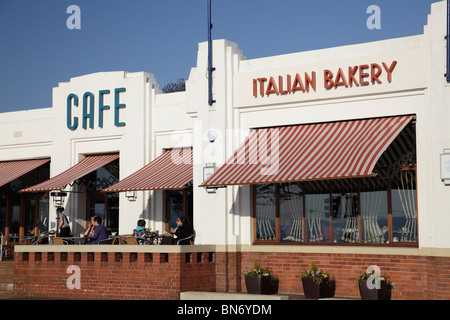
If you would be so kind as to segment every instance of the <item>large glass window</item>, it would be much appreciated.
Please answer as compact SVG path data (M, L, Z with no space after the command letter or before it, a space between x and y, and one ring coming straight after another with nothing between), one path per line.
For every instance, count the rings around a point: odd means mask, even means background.
M42 196L40 197L39 198L38 219L38 234L40 234L44 232L49 230L49 200L47 196Z
M373 178L361 179L360 182L360 196L361 218L361 241L364 243L388 243L388 203L387 180L388 179L378 176Z
M9 234L12 235L19 235L20 229L20 217L21 205L21 201L20 197L15 197L10 199L10 203L9 210L10 214L9 219Z
M330 184L332 188L332 200L331 198L333 209L332 213L333 243L345 242L347 243L354 242L359 242L359 237L358 226L359 228L358 217L359 210L358 207L358 194L357 181L354 179L333 180Z
M193 191L192 182L188 184L187 189L179 190L166 190L164 194L166 203L165 215L166 225L166 231L177 227L176 219L183 216L189 219L189 221L193 226Z
M327 184L320 181L313 181L304 184L306 189L305 200L306 235L306 242L330 242L330 192Z
M266 184L264 185L256 185L255 200L256 234L256 240L276 240L276 203L275 184Z
M280 210L280 236L282 241L297 242L303 242L303 191L299 183L284 183L279 186Z
M36 221L36 197L28 197L23 200L25 200L24 217L25 215L24 228L24 235L27 236L34 235L35 233Z
M408 168L405 168L393 173L391 181L392 213L392 229L393 227L392 238L392 242L417 242L417 211L416 188L416 173L414 169Z
M417 243L417 226L416 181L415 168L406 168L387 176L381 172L374 177L275 184L259 185L254 185L254 215L255 241L270 241L276 243L343 243L376 244L382 245L395 244Z

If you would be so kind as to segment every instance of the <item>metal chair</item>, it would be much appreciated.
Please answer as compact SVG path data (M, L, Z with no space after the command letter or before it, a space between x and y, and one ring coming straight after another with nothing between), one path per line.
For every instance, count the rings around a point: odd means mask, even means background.
M184 238L180 239L177 240L177 245L180 245L180 242L186 240L190 239L191 240L192 240L194 235L193 234L189 236Z

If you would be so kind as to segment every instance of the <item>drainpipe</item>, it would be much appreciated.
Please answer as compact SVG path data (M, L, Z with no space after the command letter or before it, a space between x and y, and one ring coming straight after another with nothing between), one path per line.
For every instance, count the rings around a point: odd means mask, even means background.
M447 64L446 69L447 71L445 76L446 76L447 83L448 82L450 82L450 0L447 0L447 34L445 38L446 38L447 44Z
M213 96L212 91L212 72L216 70L212 66L212 48L211 31L212 27L211 18L211 0L208 0L208 102L209 106L213 106L211 105L216 102L212 97Z

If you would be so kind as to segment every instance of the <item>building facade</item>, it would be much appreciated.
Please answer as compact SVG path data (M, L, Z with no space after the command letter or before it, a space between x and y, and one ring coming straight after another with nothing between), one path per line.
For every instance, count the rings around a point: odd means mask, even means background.
M51 108L0 114L1 131L0 158L3 164L39 160L44 162L2 186L0 227L6 234L29 235L55 228L55 208L50 192L55 189L68 192L64 205L74 234L83 233L91 216L100 215L113 233L130 234L139 218L146 219L148 227L163 232L173 225L177 216L185 215L193 222L196 244L232 247L239 251L265 252L270 256L277 252L316 253L318 260L330 254L369 254L373 256L398 255L418 258L437 257L450 261L450 236L447 230L450 220L447 209L450 205L449 189L441 178L441 156L450 145L450 128L446 121L450 116L448 105L450 90L445 77L446 61L446 2L433 3L423 34L402 38L247 60L236 44L227 40L213 40L213 105L208 105L207 43L199 43L197 66L192 68L184 92L162 94L152 73L104 72L75 77L53 89L53 104ZM87 159L96 160L92 167Z

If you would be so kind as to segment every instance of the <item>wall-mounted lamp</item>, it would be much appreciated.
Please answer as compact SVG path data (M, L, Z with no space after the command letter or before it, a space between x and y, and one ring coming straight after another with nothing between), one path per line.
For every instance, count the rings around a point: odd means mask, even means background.
M446 185L450 185L450 149L444 149L442 154L440 156L440 167L441 179L444 183Z
M217 132L213 129L209 129L206 133L207 138L210 143L214 143L215 139L216 141L217 136Z
M216 169L215 164L216 163L206 163L206 167L203 168L203 181L205 181L214 174ZM208 193L216 193L217 188L213 188L207 187L205 188Z
M67 192L59 191L53 191L49 194L52 196L53 200L54 207L63 207L64 205L64 199L67 195Z
M127 191L126 190L125 195L129 201L135 201L136 199L136 195L135 191Z

